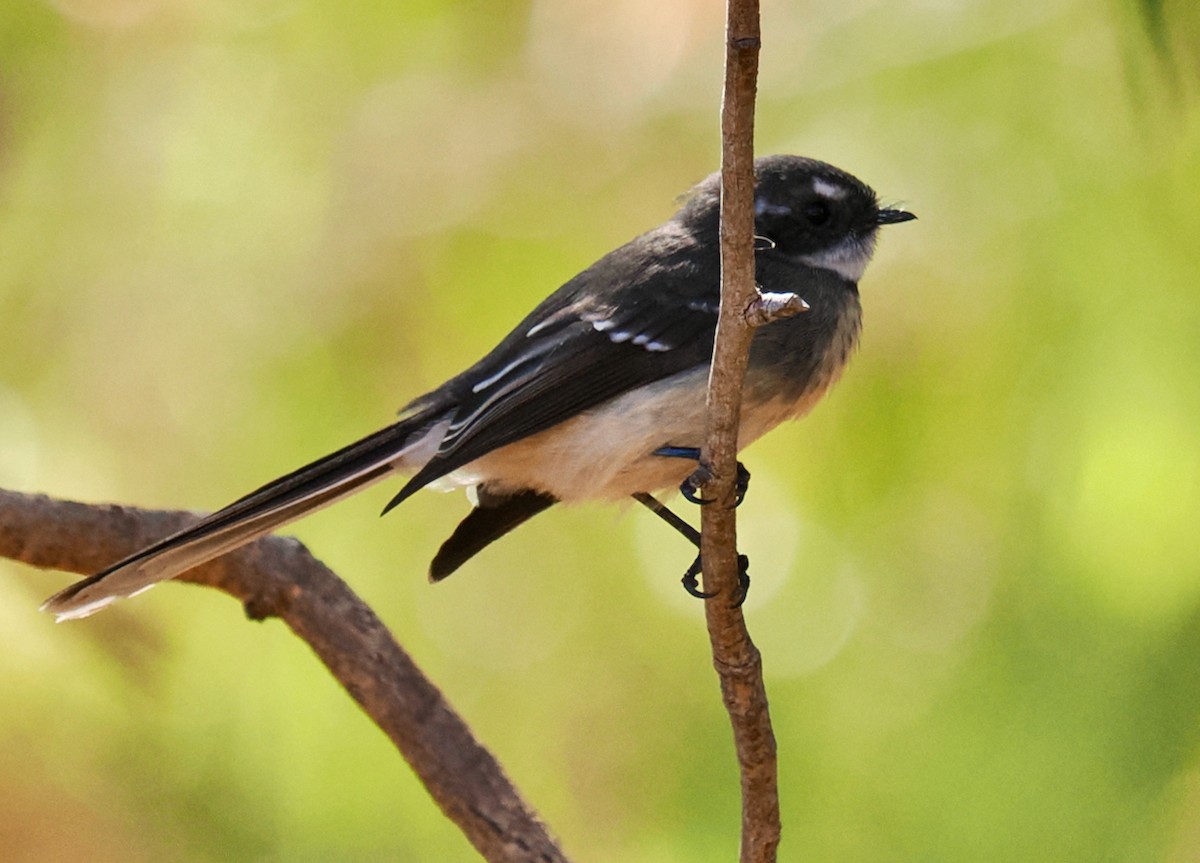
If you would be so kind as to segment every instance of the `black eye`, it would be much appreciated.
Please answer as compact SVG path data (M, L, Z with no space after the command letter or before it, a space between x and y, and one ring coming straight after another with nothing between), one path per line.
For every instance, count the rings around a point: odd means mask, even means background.
M822 226L828 223L831 217L831 211L828 203L820 200L814 200L804 205L802 212L804 217L811 226L818 227Z

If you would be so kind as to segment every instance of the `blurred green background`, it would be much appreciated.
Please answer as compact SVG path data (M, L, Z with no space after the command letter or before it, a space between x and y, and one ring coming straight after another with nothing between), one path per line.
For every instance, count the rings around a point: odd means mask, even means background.
M843 382L806 422L779 430L744 455L756 479L740 523L756 582L746 612L765 659L780 752L786 859L817 861L1189 861L1200 859L1200 300L1200 13L1194 2L765 2L757 151L817 155L857 174L922 220L887 231L864 283L864 345ZM676 196L717 166L723 11L717 2L576 0L383 4L276 0L45 0L0 8L0 485L85 500L208 509L388 421L394 409L478 357L536 301L600 254L669 216ZM84 623L55 627L35 606L68 578L0 562L0 852L6 861L472 860L473 854L377 731L283 626L247 624L238 605L213 592L171 584ZM294 531L377 608L579 860L728 861L736 855L739 800L728 729L709 662L701 608L677 586L691 551L645 513L587 506L544 515L437 587L423 579L428 559L468 506L461 495L424 494L379 521L393 483L301 522Z

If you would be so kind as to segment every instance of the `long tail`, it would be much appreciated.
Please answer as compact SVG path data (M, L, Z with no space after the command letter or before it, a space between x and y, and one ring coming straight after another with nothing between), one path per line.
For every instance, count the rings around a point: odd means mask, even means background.
M55 614L58 621L86 617L120 598L128 597L230 551L388 476L408 450L419 444L422 434L418 434L431 421L426 415L407 418L267 484L191 526L137 552L102 571L68 587L46 600L41 609Z

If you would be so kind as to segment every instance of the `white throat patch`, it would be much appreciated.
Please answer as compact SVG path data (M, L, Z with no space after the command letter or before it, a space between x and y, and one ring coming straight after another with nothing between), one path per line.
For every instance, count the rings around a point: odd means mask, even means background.
M875 243L875 231L863 236L849 236L833 247L813 254L800 256L799 260L806 264L814 267L833 271L848 281L857 283L862 276L871 258Z

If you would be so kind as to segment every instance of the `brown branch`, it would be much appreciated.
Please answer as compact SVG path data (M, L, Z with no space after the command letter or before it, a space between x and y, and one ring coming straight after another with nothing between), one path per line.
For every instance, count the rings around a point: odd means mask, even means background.
M720 231L722 272L722 298L709 382L706 433L702 464L712 478L705 486L704 497L715 501L702 509L702 558L705 590L714 596L704 603L714 662L730 719L741 773L742 829L740 858L743 863L775 861L780 835L776 748L769 715L760 655L750 638L741 609L730 600L740 591L734 510L737 445L742 389L754 326L804 308L787 297L760 296L755 284L753 134L754 110L760 37L758 0L727 0L726 59L722 119L722 189Z
M298 636L304 640L351 696L394 743L445 814L457 824L484 859L496 863L565 863L566 859L531 808L521 798L493 756L474 737L437 688L421 672L372 611L342 581L294 539L269 537L201 566L177 579L218 588L241 601L251 619L278 617ZM197 520L193 513L88 505L0 490L0 555L33 566L87 574Z

